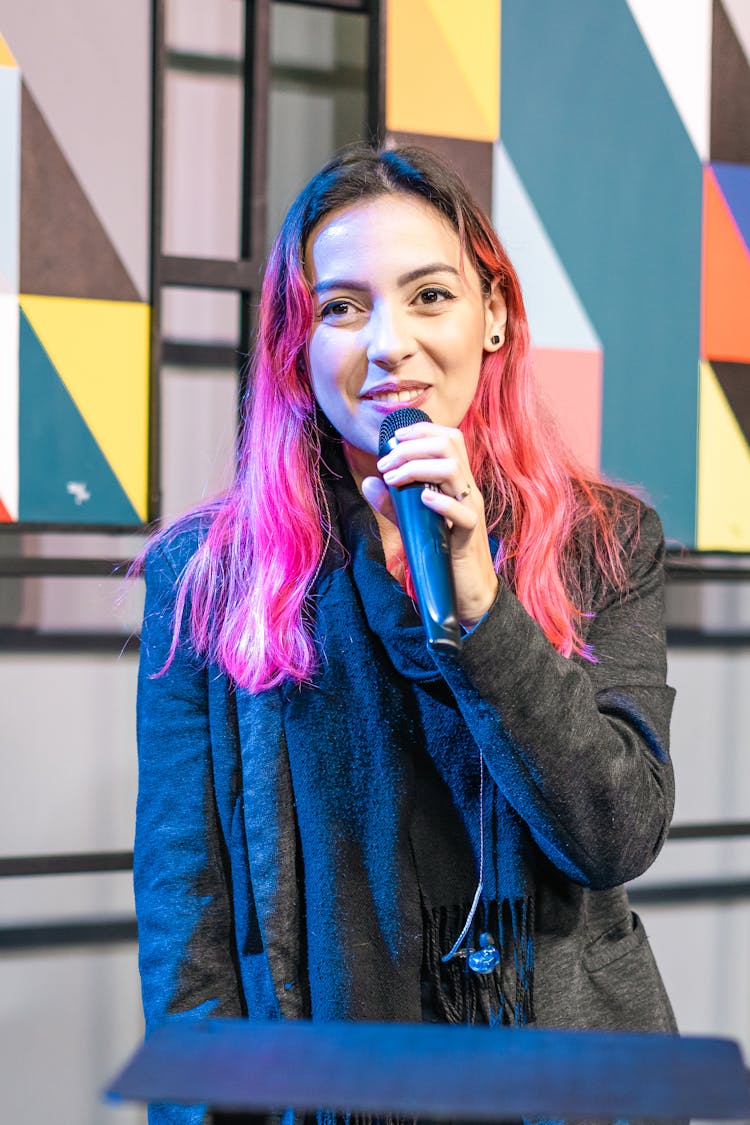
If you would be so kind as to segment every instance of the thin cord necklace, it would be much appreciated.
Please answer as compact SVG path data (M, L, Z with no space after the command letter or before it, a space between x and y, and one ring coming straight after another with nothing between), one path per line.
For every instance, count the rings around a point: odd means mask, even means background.
M475 916L483 889L485 849L484 832L484 810L485 764L480 748L479 753L480 784L479 789L480 844L478 881L472 904L463 928L451 950L440 958L445 964L457 956L466 956L468 968L476 973L485 974L491 973L500 961L500 954L490 933L484 931L480 936L478 949L474 950L461 948L468 934Z

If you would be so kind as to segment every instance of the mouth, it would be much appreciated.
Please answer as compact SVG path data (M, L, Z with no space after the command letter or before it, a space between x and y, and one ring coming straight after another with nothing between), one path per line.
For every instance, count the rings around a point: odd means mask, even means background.
M422 401L430 390L430 386L425 384L395 385L391 384L378 387L361 395L362 400L370 402L381 408L391 408L406 405L413 405Z

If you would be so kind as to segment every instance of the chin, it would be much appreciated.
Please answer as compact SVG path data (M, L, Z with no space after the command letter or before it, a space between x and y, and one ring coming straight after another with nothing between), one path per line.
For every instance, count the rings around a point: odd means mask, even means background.
M342 433L342 440L354 449L366 454L377 455L379 442L379 423L374 425L368 424L354 427L348 426Z
M343 436L343 440L345 444L354 451L365 455L377 457L379 446L379 434L371 435L360 435L350 438Z

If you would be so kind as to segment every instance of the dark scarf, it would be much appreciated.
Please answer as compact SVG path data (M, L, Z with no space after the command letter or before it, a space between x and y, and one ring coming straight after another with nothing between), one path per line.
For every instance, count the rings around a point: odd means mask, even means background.
M413 603L386 570L376 523L346 468L340 447L328 449L325 485L334 533L310 601L320 664L312 685L284 689L283 726L289 755L304 875L307 963L312 1018L411 1022L423 1020L426 981L435 1018L452 1022L525 1023L531 1018L533 966L533 883L529 858L534 847L527 829L484 770L484 889L465 947L476 949L482 932L489 930L501 955L500 966L487 976L470 973L464 956L441 963L461 931L476 887L480 845L480 755L448 684L463 676L459 661L443 656L436 659L426 648L423 629Z

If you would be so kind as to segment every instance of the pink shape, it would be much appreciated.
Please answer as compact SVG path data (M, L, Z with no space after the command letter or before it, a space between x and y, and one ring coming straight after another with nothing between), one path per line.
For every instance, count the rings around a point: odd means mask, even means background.
M597 350L583 350L532 348L532 355L537 383L544 399L557 422L565 441L583 467L598 473L601 461L602 379L602 352Z

